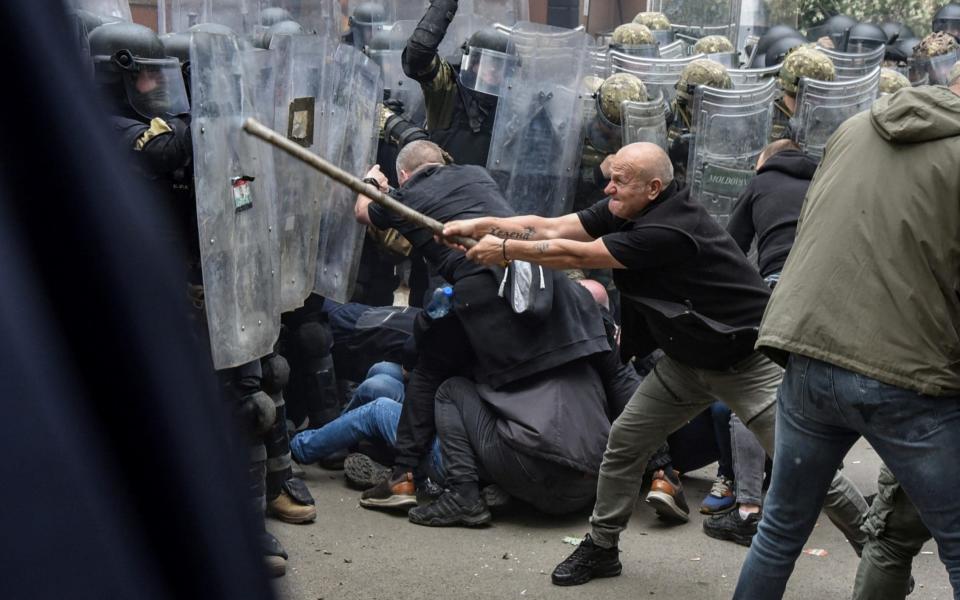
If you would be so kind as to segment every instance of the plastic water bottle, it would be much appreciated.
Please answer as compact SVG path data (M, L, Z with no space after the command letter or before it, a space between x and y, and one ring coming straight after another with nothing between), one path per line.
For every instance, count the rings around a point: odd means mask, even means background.
M428 316L433 319L438 319L443 317L449 313L452 307L453 289L448 285L443 287L438 287L434 292L431 300L426 309Z

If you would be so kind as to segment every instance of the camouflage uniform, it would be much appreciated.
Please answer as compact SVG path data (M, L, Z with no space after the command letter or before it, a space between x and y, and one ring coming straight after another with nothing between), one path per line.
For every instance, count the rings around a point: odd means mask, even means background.
M836 71L831 59L821 52L806 46L799 46L789 52L781 66L777 79L778 84L783 94L795 98L798 91L800 77L824 81L834 81L836 77ZM789 122L793 115L781 96L775 102L774 118L771 133L771 141L790 138L791 134Z
M691 113L695 89L700 85L721 89L733 89L733 84L726 68L721 64L708 59L696 59L685 67L676 85L677 95L671 106L672 121L668 130L668 152L674 167L675 179L682 186L686 184L686 172L689 144L692 131L696 124L692 122Z
M879 91L881 95L894 93L900 89L911 86L909 79L901 73L895 70L887 68L882 68L879 83Z

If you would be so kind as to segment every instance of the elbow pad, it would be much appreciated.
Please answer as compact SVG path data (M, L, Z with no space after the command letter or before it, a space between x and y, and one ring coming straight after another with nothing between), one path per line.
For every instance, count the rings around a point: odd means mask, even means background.
M456 13L458 6L457 0L432 0L424 16L419 22L413 33L407 42L402 58L403 70L408 77L421 82L430 80L436 73L438 67L437 50L445 35L448 28Z
M413 141L427 139L428 135L426 131L400 116L387 109L384 109L387 115L383 128L383 138L386 142L401 148Z

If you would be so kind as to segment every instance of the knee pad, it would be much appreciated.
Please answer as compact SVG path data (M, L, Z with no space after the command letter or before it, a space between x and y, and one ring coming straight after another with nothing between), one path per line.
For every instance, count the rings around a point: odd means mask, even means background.
M300 353L306 361L330 355L332 344L333 346L333 337L327 325L317 322L310 322L302 325L297 332L297 341L300 349Z
M290 368L286 359L277 353L262 359L262 386L264 391L271 395L279 394L289 381L290 373Z

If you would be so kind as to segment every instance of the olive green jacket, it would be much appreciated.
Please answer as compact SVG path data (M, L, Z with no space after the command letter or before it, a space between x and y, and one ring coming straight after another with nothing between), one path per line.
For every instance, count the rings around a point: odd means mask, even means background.
M830 139L802 209L796 240L764 316L757 347L782 360L788 351L828 362L889 384L937 397L960 393L960 97L942 85L904 89L876 101L871 109L847 120Z

